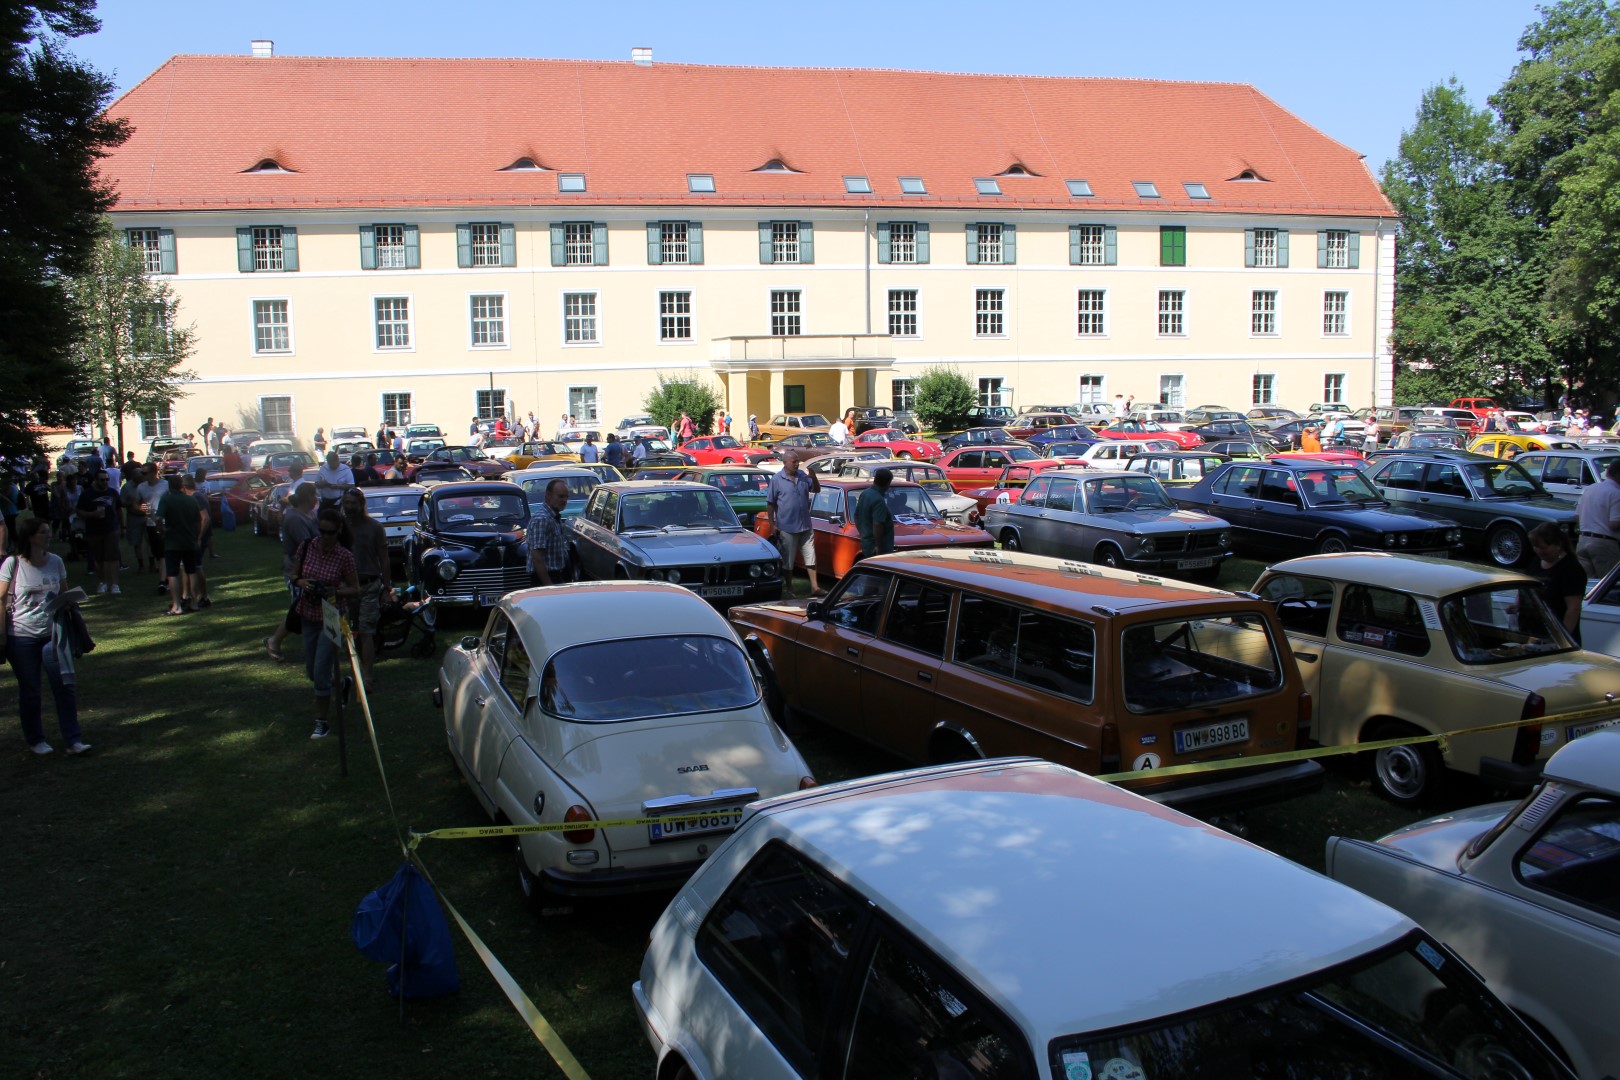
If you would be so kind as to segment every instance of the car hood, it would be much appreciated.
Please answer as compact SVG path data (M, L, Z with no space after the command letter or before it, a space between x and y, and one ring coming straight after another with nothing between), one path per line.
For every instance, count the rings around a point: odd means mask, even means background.
M1197 511L1180 509L1171 511L1160 509L1126 510L1117 512L1084 515L1093 523L1106 523L1118 528L1128 527L1142 532L1161 533L1176 533L1228 527L1228 523L1219 517Z
M701 561L726 562L778 558L777 548L754 533L738 526L721 529L707 528L678 530L670 532L633 531L620 534L624 545L640 553L655 563L692 561L702 553L710 556Z
M525 540L525 532L511 532L451 531L439 530L431 533L430 546L444 548L459 548L476 551L484 551L518 545Z

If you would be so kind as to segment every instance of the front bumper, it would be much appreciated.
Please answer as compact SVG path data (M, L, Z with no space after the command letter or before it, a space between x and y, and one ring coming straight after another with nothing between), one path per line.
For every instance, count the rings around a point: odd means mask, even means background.
M1170 572L1218 568L1224 560L1232 556L1232 551L1228 549L1211 551L1175 552L1134 557L1127 556L1125 560L1129 569ZM1207 565L1196 565L1208 560Z

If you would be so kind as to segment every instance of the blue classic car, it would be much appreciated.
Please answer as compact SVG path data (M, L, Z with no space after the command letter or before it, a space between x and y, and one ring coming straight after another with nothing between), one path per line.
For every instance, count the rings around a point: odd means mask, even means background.
M1462 530L1453 520L1394 505L1355 468L1316 460L1229 461L1192 486L1169 489L1169 494L1180 506L1216 515L1232 524L1234 547L1241 553L1262 557L1361 550L1392 551L1445 557L1461 546Z
M783 587L778 549L772 543L743 528L725 496L711 485L675 480L632 480L600 485L592 494L583 514L565 523L577 563L584 577L598 579L661 580L683 585L719 606L780 599Z
M509 591L533 585L526 535L531 512L523 488L506 482L477 481L441 484L431 488L418 507L415 529L406 544L404 555L409 580L439 604L491 606Z

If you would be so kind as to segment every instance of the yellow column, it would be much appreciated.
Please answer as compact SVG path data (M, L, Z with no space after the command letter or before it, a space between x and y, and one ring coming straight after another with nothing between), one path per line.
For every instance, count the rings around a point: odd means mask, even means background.
M784 400L785 374L782 369L772 369L769 373L769 387L767 399L761 408L751 410L759 415L761 424L768 422L769 417L775 414L775 410L781 407Z
M855 381L856 371L852 369L841 369L839 373L839 398L836 412L840 417L846 409L856 404Z

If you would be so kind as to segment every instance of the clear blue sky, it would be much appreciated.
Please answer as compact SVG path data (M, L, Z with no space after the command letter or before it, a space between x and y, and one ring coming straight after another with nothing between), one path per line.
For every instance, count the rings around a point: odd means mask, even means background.
M177 53L246 54L251 38L273 38L278 55L455 56L628 59L632 46L651 46L656 60L721 64L876 67L996 73L1161 78L1249 82L1330 135L1364 153L1375 172L1394 154L1424 88L1455 75L1479 105L1498 88L1517 60L1516 40L1537 14L1532 0L1372 0L1335 4L1292 0L1109 2L1078 0L992 3L832 0L787 6L714 0L692 4L627 2L571 4L506 0L456 5L415 0L290 0L264 5L196 0L101 0L102 32L73 44L74 51L127 89Z

